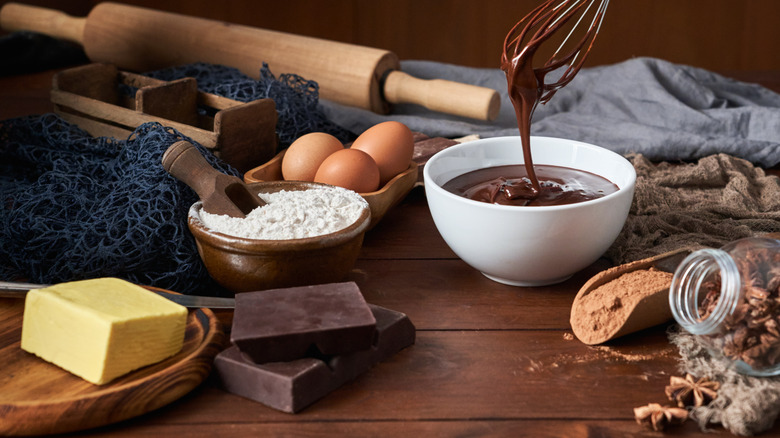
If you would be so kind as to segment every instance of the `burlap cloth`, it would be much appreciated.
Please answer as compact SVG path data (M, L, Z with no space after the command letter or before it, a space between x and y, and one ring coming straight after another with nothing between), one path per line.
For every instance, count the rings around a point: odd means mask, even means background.
M705 348L696 336L685 331L675 325L669 331L669 340L678 347L681 356L679 368L682 373L689 373L695 376L711 376L712 380L719 381L721 386L718 392L718 397L706 406L692 409L689 418L697 422L702 430L706 430L713 425L719 424L734 434L745 436L755 435L770 429L774 424L780 409L780 377L754 377L741 374L729 366L730 362Z
M780 178L766 175L764 171L744 160L723 154L704 157L693 164L652 163L641 155L628 156L638 172L635 196L625 227L607 255L616 263L624 263L689 245L702 245L718 247L733 240L758 234L780 231ZM734 434L746 436L756 434L771 428L780 410L780 378L763 378L746 376L738 373L730 367L730 361L709 352L697 337L675 326L669 332L669 340L678 347L680 354L679 371L697 376L707 376L722 383L717 399L707 406L693 409L690 416L703 430L718 423Z
M703 245L716 248L736 239L771 232L780 232L780 180L746 161L729 155L719 154L705 157L694 163L680 164L665 162L654 164L641 155L628 155L637 172L637 179L634 200L623 230L606 255L615 263L620 264L644 258L689 245Z

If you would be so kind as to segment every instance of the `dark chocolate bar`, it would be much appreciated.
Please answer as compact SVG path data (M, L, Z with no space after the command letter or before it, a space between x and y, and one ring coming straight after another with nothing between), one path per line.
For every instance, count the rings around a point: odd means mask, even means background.
M352 282L338 283L268 290L235 294L236 302L231 332L231 342L254 363L287 361L318 355L339 355L369 348L372 344L376 321L356 284Z
M457 141L441 137L433 137L414 142L413 161L418 164L418 183L423 181L423 171L424 166L431 157L442 150L459 143Z
M290 413L298 412L368 370L377 363L387 359L399 351L415 342L415 327L405 314L373 305L368 305L376 320L376 327L373 345L368 349L326 359L310 358L303 358L291 361L260 364L253 363L246 358L235 345L220 353L215 359L214 368L223 388L234 394L257 401L275 409Z

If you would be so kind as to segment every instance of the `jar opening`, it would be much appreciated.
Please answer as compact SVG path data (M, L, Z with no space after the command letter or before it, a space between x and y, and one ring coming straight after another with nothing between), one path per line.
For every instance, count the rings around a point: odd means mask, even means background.
M740 273L734 260L725 251L718 249L703 249L692 253L680 264L673 277L669 295L669 302L673 317L685 329L694 334L711 334L719 331L725 318L735 310L739 301L741 289Z

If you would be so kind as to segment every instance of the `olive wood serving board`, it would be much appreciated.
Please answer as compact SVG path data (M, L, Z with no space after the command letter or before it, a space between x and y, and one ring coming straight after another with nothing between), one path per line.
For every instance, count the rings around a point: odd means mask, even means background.
M20 348L24 300L0 297L0 395L0 435L38 435L64 433L84 430L117 422L141 415L166 405L182 397L201 383L210 373L214 356L225 346L226 338L220 322L210 309L193 309L189 312L183 348L178 354L161 362L137 370L104 385L94 385Z

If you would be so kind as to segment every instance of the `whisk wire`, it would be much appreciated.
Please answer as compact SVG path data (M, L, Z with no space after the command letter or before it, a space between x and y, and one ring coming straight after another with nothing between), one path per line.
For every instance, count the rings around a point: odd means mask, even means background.
M540 84L541 103L547 102L556 91L570 82L582 66L593 44L602 24L609 0L547 0L528 14L512 28L505 40L504 52L502 54L502 64L523 56L527 50L535 50L565 23L575 17L575 21L553 54L538 68L534 69L541 83L548 72L567 66L556 82ZM588 27L581 39L566 53L564 48L581 25L587 22L586 17L591 14L592 18Z
M591 0L587 2L587 6L579 17L553 55L553 57L557 56L566 44L571 36L579 26L583 19L587 16L588 12L595 3L595 0ZM598 27L599 29L602 21L597 21L599 17L599 13L602 9L603 5L608 4L609 0L604 0L599 7L599 11L596 10L588 30L593 29L594 25L597 25L596 32L598 32ZM565 12L564 15L568 14L573 8L582 6L582 0L576 0L574 4L569 7ZM560 18L559 16L551 25L554 26ZM559 7L563 5L562 3Z
M610 0L547 0L528 14L513 27L505 39L504 46L504 52L505 56L511 51L515 56L519 54L524 46L532 46L549 37L551 33L557 30L555 26L561 21L567 21L578 12L585 5L585 9L578 14L577 20L571 28L566 36L546 64L552 63L566 45L570 38L577 30L593 6L598 2L599 6L595 11L583 41L594 36L600 30L604 15ZM527 34L533 28L537 29L526 45L521 45ZM580 52L584 43L577 45L573 51Z

